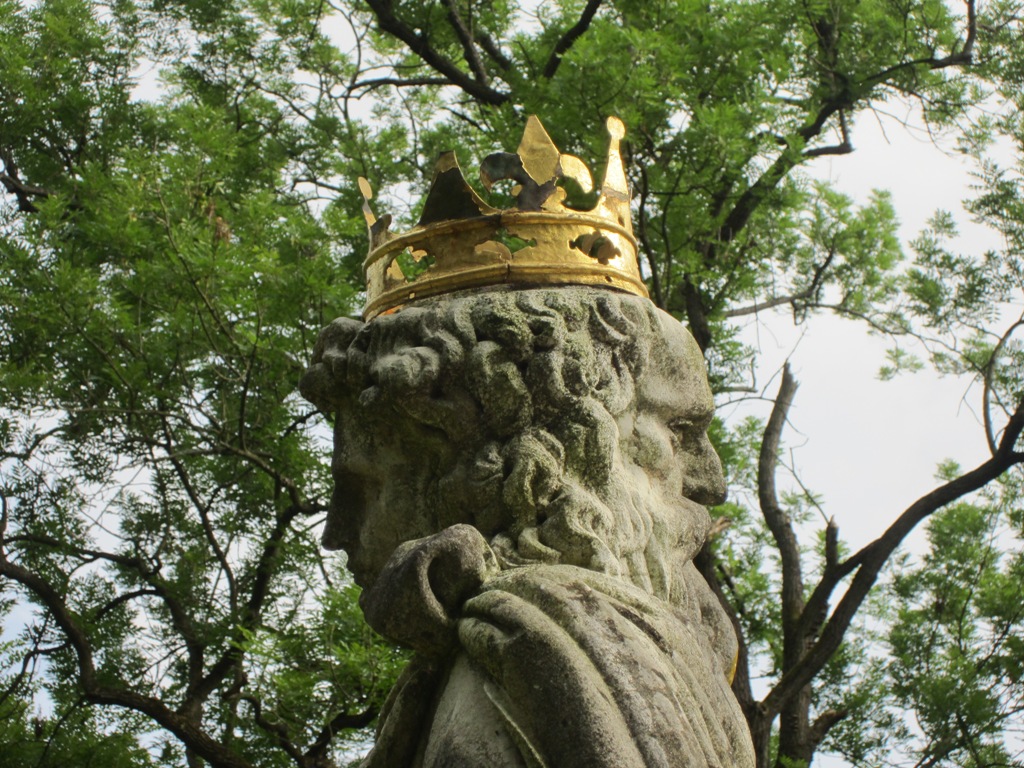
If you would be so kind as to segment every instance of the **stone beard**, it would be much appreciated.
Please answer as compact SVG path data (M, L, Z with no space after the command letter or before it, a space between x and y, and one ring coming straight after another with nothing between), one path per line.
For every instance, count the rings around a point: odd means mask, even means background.
M720 766L742 768L755 765L746 723L729 687L738 645L728 619L692 562L711 524L705 506L725 496L721 467L706 434L714 410L703 359L689 333L646 299L597 288L568 287L524 290L491 290L433 299L363 323L340 318L323 331L301 389L306 398L335 417L334 492L323 545L346 551L367 620L380 634L417 651L382 712L376 745L362 765L366 768L631 768Z

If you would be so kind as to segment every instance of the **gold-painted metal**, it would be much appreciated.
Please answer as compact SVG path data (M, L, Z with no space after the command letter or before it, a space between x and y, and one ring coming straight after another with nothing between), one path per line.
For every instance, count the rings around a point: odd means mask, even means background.
M639 273L636 241L631 227L629 189L619 149L625 130L621 121L613 117L607 120L610 142L607 168L596 207L588 212L564 207L565 191L557 184L564 179L573 179L585 193L593 190L592 176L584 163L574 156L561 154L535 116L530 117L517 153L496 153L484 159L479 176L487 191L498 180L516 181L517 207L501 211L486 204L467 183L452 152L440 157L420 220L410 232L391 234L389 214L377 219L368 205L373 193L365 179L358 180L365 201L363 209L370 232L370 252L364 263L367 297L364 320L395 309L411 301L465 289L493 285L601 285L647 297L648 293Z

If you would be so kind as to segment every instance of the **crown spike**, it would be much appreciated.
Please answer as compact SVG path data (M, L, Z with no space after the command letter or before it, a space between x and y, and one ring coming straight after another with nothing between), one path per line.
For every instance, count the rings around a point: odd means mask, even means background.
M605 175L596 209L601 215L631 228L630 191L621 154L620 144L625 135L625 126L619 118L611 116L605 121L610 138Z
M368 180L364 177L360 176L358 179L358 185L361 193L364 199L362 207L363 214L368 227L372 228L377 219L368 202L373 198L373 190Z
M389 233L390 215L375 219L366 201L363 207L371 233L371 250L364 264L367 300L364 319L396 310L408 302L461 290L492 286L595 285L648 296L637 265L637 246L629 217L629 190L618 144L626 132L620 120L611 117L607 124L611 138L607 167L597 207L590 211L574 211L561 205L566 192L557 185L560 178L573 178L586 193L594 187L590 171L580 159L560 152L537 117L530 116L517 153L493 153L481 163L480 177L487 191L495 181L506 179L517 182L518 207L502 211L487 205L467 183L452 152L441 155L418 225L405 234ZM367 201L373 196L369 184L360 178L360 188Z
M435 166L434 176L417 226L421 227L436 222L471 218L496 212L494 208L489 207L466 182L454 152L449 151L442 153Z
M620 148L620 143L625 134L625 126L619 118L612 116L607 119L606 124L610 139L605 175L602 190L609 190L629 198L629 185L626 176Z
M522 160L522 165L525 171L538 186L542 186L559 175L559 164L560 152L536 116L531 115L528 119L517 153Z
M560 156L560 175L565 178L570 178L574 180L585 194L590 193L593 189L593 179L589 170L582 160L572 155L564 154Z

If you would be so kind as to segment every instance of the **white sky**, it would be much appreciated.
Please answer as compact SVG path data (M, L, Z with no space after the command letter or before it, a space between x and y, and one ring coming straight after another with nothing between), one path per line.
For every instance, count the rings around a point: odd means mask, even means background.
M867 334L864 325L831 317L816 318L802 328L794 328L789 313L780 312L748 328L746 340L757 343L762 354L757 383L769 395L776 393L781 366L788 357L799 386L783 437L801 471L804 484L823 496L825 513L835 516L842 538L856 549L871 541L909 505L936 485L935 474L938 463L951 458L968 468L988 457L980 418L980 388L955 377L941 377L928 370L883 382L876 377L889 342ZM900 232L904 245L918 234L937 208L952 212L960 224L959 250L977 254L1000 245L996 234L971 222L960 201L971 196L971 162L953 151L952 139L935 145L923 131L908 130L893 119L880 123L869 115L854 126L854 154L817 160L811 173L830 181L861 204L874 188L889 189L901 224ZM723 408L723 416L754 413L767 418L769 403ZM846 768L847 762L820 753L813 763L816 768ZM923 528L910 538L907 550L920 553L924 543ZM1023 296L1016 304L1017 314L1024 305Z
M928 370L883 382L877 378L889 341L868 334L863 323L821 316L796 329L789 313L782 311L749 326L746 339L757 344L762 353L757 384L773 396L778 387L777 373L788 356L799 386L783 440L793 449L807 487L824 495L826 513L835 516L842 536L856 548L870 541L908 505L934 486L936 466L945 459L955 459L965 467L984 459L987 448L978 415L980 390L964 379L938 376ZM958 247L975 254L999 245L992 232L971 222L960 202L971 193L970 161L951 151L952 141L936 146L923 132L909 130L890 118L884 126L870 115L854 126L853 140L856 150L852 155L818 159L810 170L814 175L831 180L842 191L864 204L873 189L889 189L901 224L900 233L904 244L919 233L937 208L952 212L961 222ZM768 405L747 405L735 412L767 414Z

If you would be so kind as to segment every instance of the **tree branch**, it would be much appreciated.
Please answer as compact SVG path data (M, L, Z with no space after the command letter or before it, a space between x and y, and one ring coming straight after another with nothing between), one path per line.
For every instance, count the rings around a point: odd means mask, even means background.
M58 591L39 575L7 559L6 554L0 551L0 574L20 584L38 597L67 638L75 653L78 665L79 684L87 701L95 704L119 706L145 714L179 738L187 747L218 768L252 768L248 762L212 738L194 720L171 710L159 700L127 690L104 685L99 682L94 662L93 650L87 634Z
M354 82L349 86L349 90L353 91L360 88L365 88L368 90L373 90L377 88L389 86L403 87L422 86L441 86L450 85L450 80L443 78L426 77L414 78L381 77Z
M646 168L641 166L640 173L641 182L639 192L639 201L637 222L638 226L637 233L638 239L642 247L642 251L646 254L651 274L652 289L654 303L661 309L666 309L657 265L653 257L654 250L651 245L648 233L647 222L647 202L649 195L649 178Z
M119 596L104 608L108 610L116 603L148 594L158 597L165 605L171 618L171 625L183 639L188 654L189 684L191 688L202 675L204 660L204 647L190 617L180 601L172 595L166 582L159 575L157 570L152 568L140 557L133 557L86 548L69 546L68 542L47 536L23 534L6 538L6 543L16 544L22 542L47 546L86 561L105 561L138 575L139 579L148 586L149 590L138 590Z
M42 188L33 186L20 181L15 175L0 172L0 181L8 192L14 195L17 201L19 211L26 213L38 213L38 208L33 202L33 198L48 198L52 193Z
M210 518L208 505L202 499L198 489L194 487L186 467L174 453L174 441L169 421L165 418L161 420L166 444L165 449L167 458L171 463L177 477L197 513L207 541L215 555L228 584L229 602L234 610L237 606L238 592L234 574L226 554L218 541L216 532Z
M761 511L779 549L782 572L782 610L784 645L788 647L796 642L795 633L803 606L803 585L799 546L789 518L782 510L778 502L775 477L781 434L798 385L791 373L788 361L783 368L782 379L776 400L764 432L758 466L758 494Z
M347 712L340 712L321 730L316 739L306 752L305 757L313 761L313 765L320 765L317 761L322 759L335 735L341 730L363 728L369 725L379 714L379 708L372 707L354 715Z
M778 297L738 308L724 311L720 314L724 318L733 318L752 314L756 314L776 307L791 304L801 299L808 298L813 292L809 289L787 296Z
M455 0L443 0L444 4L448 10L448 19L458 38L463 49L465 59L477 81L485 85L489 82L488 75L475 45L474 38L471 31L466 25L458 11Z
M826 574L816 589L812 601L833 590L842 576L856 569L856 573L846 592L825 624L818 639L795 665L787 669L762 703L766 715L774 716L795 693L812 681L839 647L849 626L891 555L917 525L941 508L983 487L1014 466L1024 463L1024 453L1014 450L1024 428L1024 400L1021 400L1005 427L995 455L975 468L940 486L919 499L904 511L881 536L854 554L830 575Z
M47 198L51 196L51 192L43 188L26 183L20 179L17 166L10 151L5 149L0 151L0 160L3 164L5 172L0 173L0 182L9 193L14 195L17 201L19 211L26 213L34 213L39 210L32 200L36 198Z
M252 707L254 720L257 725L273 736L281 748L301 767L305 764L302 753L293 743L288 729L282 724L271 721L264 715L262 703L256 696L246 695L240 697Z
M998 340L984 368L983 385L983 415L986 438L989 447L990 453L995 454L997 450L997 446L991 414L992 408L992 383L996 362L1002 350L1018 328L1024 327L1024 318L1021 318L1011 325Z
M391 0L367 0L367 4L376 16L380 29L404 42L412 52L418 56L429 66L447 79L447 83L458 87L474 98L483 103L498 106L509 101L509 94L496 90L485 83L474 79L432 47L426 35L411 28L394 14Z
M60 425L51 429L34 434L26 446L24 443L22 450L14 451L0 450L0 460L13 459L23 462L28 462L37 449L49 438L65 429L65 425Z
M820 744L831 728L844 719L849 715L847 710L837 710L829 709L819 715L812 724L809 730L808 739L810 751L815 752Z
M746 717L750 720L755 703L750 677L749 654L743 630L736 608L726 595L716 569L715 557L711 549L709 539L702 547L694 559L694 564L709 586L728 617L738 642L738 650L736 668L731 687Z
M684 274L677 290L682 296L689 328L702 353L706 353L712 341L712 333L705 305L699 289L692 281L689 274Z
M833 156L849 154L854 151L853 145L849 141L840 142L840 144L814 148L803 152L804 159L810 159L823 156Z
M494 40L485 33L475 29L474 34L475 40L488 55L502 70L507 71L511 69L513 65L512 61L501 50Z
M242 610L228 648L212 666L205 676L194 688L194 695L204 701L226 678L245 655L245 633L258 625L264 603L269 592L270 582L276 569L283 541L292 521L302 510L292 505L278 515L273 529L267 537L257 563L248 600Z
M869 86L873 86L885 81L898 72L919 67L926 66L932 70L948 68L956 66L969 65L973 63L973 49L977 36L977 13L975 0L967 0L967 34L963 47L958 51L954 50L948 55L944 57L938 57L930 56L901 62L885 69L865 79L862 83Z
M556 73L560 65L562 57L572 46L578 38L582 36L588 29L597 11L601 4L602 0L588 0L587 4L583 10L577 23L567 30L558 41L548 59L542 72L542 76L547 79L551 79Z

